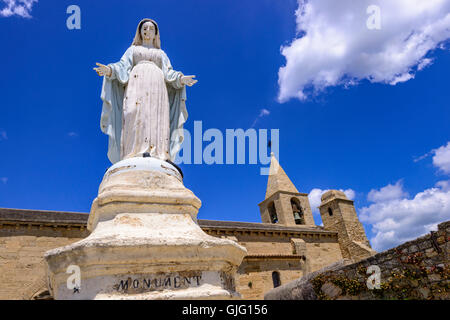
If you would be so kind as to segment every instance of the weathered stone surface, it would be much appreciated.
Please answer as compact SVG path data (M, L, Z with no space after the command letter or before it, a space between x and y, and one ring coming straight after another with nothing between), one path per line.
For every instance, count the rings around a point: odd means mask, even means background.
M321 289L324 294L328 297L332 299L333 299L341 295L342 291L342 289L341 289L330 282L326 282L326 283L322 285Z
M317 296L314 290L313 284L311 282L315 277L327 271L334 271L339 269L346 265L351 263L351 260L347 259L343 259L324 268L306 275L306 276L274 289L265 294L264 299L267 300L316 300Z
M299 192L278 162L274 154L272 153L265 200L259 203L261 217L263 222L288 226L306 226L315 227L315 223L313 218L308 196L308 194ZM297 215L294 214L294 209Z
M341 300L358 299L362 300L373 299L441 299L450 300L448 289L450 272L449 268L449 254L444 250L437 251L434 245L428 248L431 235L426 235L371 257L349 265L334 265L334 267L326 268L272 290L265 295L265 299L332 299ZM364 270L371 265L379 266L381 273L380 282L380 288L376 290L369 289L366 285L367 275ZM450 221L438 225L438 235L447 231ZM442 236L448 245L450 238L448 233ZM317 292L312 293L314 290L311 282L315 283ZM432 253L432 258L427 257ZM338 289L343 289L340 293Z
M281 191L285 191L293 193L300 193L296 188L283 169L276 158L272 152L271 156L271 160L269 172L269 176L266 190L266 194L265 198L267 199L276 192Z
M133 158L118 162L106 172L100 188L98 197L94 200L89 218L88 227L92 232L87 238L70 245L48 251L45 255L48 269L50 291L55 299L225 299L239 297L235 290L234 275L246 252L244 248L232 240L213 237L203 232L196 222L196 216L201 203L192 192L184 187L181 177L174 167L166 162L152 158ZM76 290L68 287L66 269L72 265L79 266L81 273L81 286Z
M424 287L423 288L419 288L418 291L420 294L422 299L428 299L430 292L430 290L428 288Z
M357 216L353 201L348 199L343 191L336 190L329 190L322 195L319 210L324 226L327 230L331 230L337 232L343 258L351 259L355 262L377 254L371 247L366 235L363 227Z
M211 236L236 241L248 250L248 254L236 273L236 289L244 299L262 299L265 293L273 288L272 274L275 270L280 275L281 285L290 282L309 272L315 271L343 258L337 232L327 230L314 224L307 193L291 193L282 187L272 196L290 205L291 196L298 199L305 214L306 225L296 225L293 219L291 206L281 205L287 224L257 223L202 220L197 221L201 229ZM87 237L89 233L86 226L89 215L84 213L7 209L0 208L0 275L4 284L0 289L0 299L28 299L36 295L27 291L28 283L41 283L45 274L43 255L46 251L63 245L67 245ZM133 217L126 207L122 205L120 209L122 215L117 221L136 228L142 223L141 216ZM151 188L131 196L157 196L157 192ZM146 203L138 209L143 213L150 208L151 203ZM117 166L112 169L116 172L130 169ZM47 290L45 282L40 288L35 289L41 292ZM188 205L183 212L188 212L193 207ZM171 193L175 195L178 191L176 186ZM24 267L28 272L22 272ZM160 170L165 172L167 167ZM161 182L156 180L155 185Z
M275 269L279 271L282 285L299 278L307 272L306 263L299 255L295 255L293 251L292 239L304 241L306 246L306 258L309 262L308 267L310 271L314 271L341 259L339 246L336 233L326 231L318 227L299 226L295 227L270 224L226 221L198 220L199 226L208 234L218 238L234 236L248 251L248 258L244 258L236 274L236 289L244 299L262 299L265 293L273 288L272 273ZM0 287L0 299L31 299L36 291L48 290L45 277L45 265L43 256L46 251L81 240L89 235L86 227L89 214L85 213L39 211L34 210L0 209L0 279L4 285ZM21 268L22 264L27 267L28 272L23 272ZM30 249L34 250L33 258L30 253ZM37 283L34 287L28 283Z

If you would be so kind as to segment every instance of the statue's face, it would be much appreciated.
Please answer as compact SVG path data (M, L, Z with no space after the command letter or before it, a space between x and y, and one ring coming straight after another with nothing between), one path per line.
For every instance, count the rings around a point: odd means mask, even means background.
M141 36L143 40L152 40L155 38L156 32L155 26L152 22L148 21L144 23L141 28Z

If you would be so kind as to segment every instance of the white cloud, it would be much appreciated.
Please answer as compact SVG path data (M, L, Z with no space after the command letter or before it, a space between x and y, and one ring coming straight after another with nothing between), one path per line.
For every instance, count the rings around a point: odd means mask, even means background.
M446 146L442 146L439 148L434 150L433 163L436 167L438 167L441 171L445 173L450 174L450 141L448 141Z
M319 216L319 212L318 207L320 205L321 201L321 196L326 192L330 190L331 189L327 189L323 190L318 188L314 188L309 192L308 196L311 208L312 211L314 215ZM354 200L355 196L355 191L351 189L348 189L344 190L340 189L338 190L343 191L350 200Z
M308 196L312 212L315 214L319 214L318 206L320 205L321 201L321 197L325 190L314 188L309 192Z
M424 69L424 68L432 63L432 59L426 58L424 58L424 60L423 58L417 67L417 70L420 71Z
M411 200L403 189L402 181L398 181L394 186L390 184L378 190L371 190L368 195L368 199L372 204L360 210L360 217L361 221L372 225L372 231L375 235L371 240L373 247L379 251L394 247L404 242L418 237L436 228L437 224L444 221L450 220L450 180L444 180L436 183L435 187L417 193ZM439 169L445 173L450 173L450 141L447 145L431 151L427 154L434 154L433 159L433 164Z
M409 73L406 73L395 76L395 78L388 83L391 85L396 85L398 83L405 82L409 80L414 78L414 75Z
M434 153L434 150L431 151L421 156L413 158L414 163L415 162L418 162L428 157Z
M440 181L436 183L436 187L438 187L442 189L444 191L450 191L450 180L446 180L444 181Z
M443 42L450 38L450 0L338 0L298 0L299 7L296 12L296 19L298 35L290 44L281 48L281 53L286 59L286 65L279 69L279 101L283 102L293 98L305 99L329 87L341 85L347 86L354 85L365 79L374 82L394 85L414 78L416 72L431 64L432 59L426 56L436 48L444 49ZM366 11L367 7L374 4L381 8L381 30L369 30L366 25L369 16Z
M38 2L38 0L3 0L3 2L7 5L1 10L0 11L0 16L7 17L14 16L12 15L17 15L26 18L31 18L30 14L32 9L33 4Z
M372 224L372 231L375 235L371 240L374 249L379 251L394 247L404 242L415 238L426 233L435 228L437 224L450 219L450 190L448 187L449 180L438 184L433 188L427 189L416 194L413 199L401 198L394 199L380 200L371 205L360 210L360 216L361 222Z
M71 137L78 137L78 133L76 132L68 132L68 136Z
M255 119L251 127L253 128L259 119L265 116L270 115L270 111L268 109L262 108L264 109L261 109L259 114Z
M371 190L368 195L367 198L369 201L374 202L386 201L398 199L403 198L408 196L408 194L404 191L403 190L403 184L401 180L399 180L395 185L389 184L379 190Z
M6 177L1 177L0 180L3 184L6 184L8 180L8 178Z

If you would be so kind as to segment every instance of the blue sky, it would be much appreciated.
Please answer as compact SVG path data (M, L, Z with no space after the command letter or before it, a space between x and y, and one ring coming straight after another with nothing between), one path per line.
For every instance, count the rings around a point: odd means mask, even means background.
M187 91L189 118L185 128L192 131L194 121L203 121L203 129L250 128L257 118L255 128L280 129L280 163L300 192L317 194L331 188L351 191L369 237L379 250L425 232L437 223L450 218L448 178L449 104L450 93L447 80L450 63L447 33L440 31L432 35L437 42L421 48L425 54L405 56L399 70L390 58L388 64L381 60L374 66L353 58L365 49L351 44L358 32L345 34L346 53L332 61L324 54L333 50L327 41L305 45L296 31L299 26L307 30L306 35L314 38L318 29L332 26L303 23L295 14L300 4L293 0L235 1L62 1L35 1L29 11L30 17L4 13L0 16L1 68L0 86L2 94L0 112L0 207L88 212L104 173L110 164L106 155L108 138L99 130L101 80L92 69L96 62L108 63L117 61L131 43L138 21L146 16L157 20L161 32L161 42L175 69L187 74L195 74L199 82ZM259 175L261 165L186 165L182 165L186 184L203 202L198 218L207 219L261 222L257 203L263 201L268 177ZM81 7L81 30L68 30L66 9L71 3ZM383 45L395 43L396 37L382 29L379 36L363 39L381 53ZM338 79L316 79L327 65L333 66L326 70L331 75L339 65ZM437 198L438 207L423 205L422 192ZM279 80L279 70L288 62L287 78ZM407 81L395 81L392 75L414 75ZM316 8L327 12L327 1L319 0ZM340 10L353 10L345 0ZM284 98L280 96L281 88L295 88L287 89ZM304 92L306 96L299 99L295 92ZM289 52L280 50L282 46L294 49ZM339 73L350 75L351 82ZM269 111L259 118L262 109Z

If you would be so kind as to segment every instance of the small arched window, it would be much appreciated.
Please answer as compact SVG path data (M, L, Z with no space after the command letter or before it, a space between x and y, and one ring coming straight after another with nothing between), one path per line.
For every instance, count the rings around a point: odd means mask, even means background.
M300 204L299 200L296 198L291 198L291 205L294 217L295 224L300 225L305 224L304 220L304 216L303 211Z
M331 208L329 206L328 210L329 216L332 216L333 214L333 212Z
M275 271L272 273L272 277L273 283L274 288L279 287L281 285L280 274L279 272Z
M275 207L274 202L271 202L268 207L269 214L271 222L271 223L275 223L274 224L278 222L278 219Z

